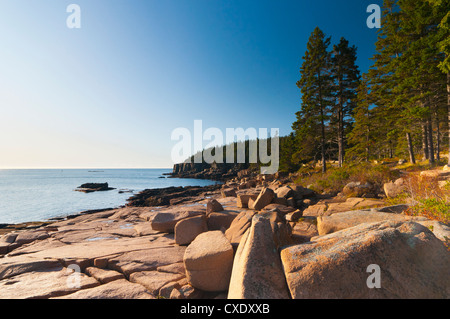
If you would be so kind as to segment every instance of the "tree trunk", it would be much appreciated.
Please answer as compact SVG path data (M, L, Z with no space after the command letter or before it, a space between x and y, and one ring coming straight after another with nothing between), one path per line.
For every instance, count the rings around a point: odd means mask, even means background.
M338 163L339 167L342 167L344 159L344 145L343 134L344 136L343 127L343 98L342 81L340 78L339 83L339 98L338 119L338 152L339 150L338 159Z
M410 133L406 133L407 140L408 144L409 156L410 154L410 160L411 164L416 164L414 153L413 146Z
M392 159L393 157L393 149L392 140L389 140L389 158Z
M436 159L438 163L440 160L440 129L438 113L439 112L435 111L436 129Z
M427 137L428 135L428 144L429 162L430 164L434 164L435 162L434 154L433 137L432 122L430 117L427 121L427 126L428 132Z
M371 153L370 152L370 134L371 132L370 127L371 129L369 122L370 124L370 111L368 107L366 115L368 120L366 136L366 162L369 162Z
M344 155L343 132L342 113L341 108L341 106L338 112L338 115L339 119L337 120L339 121L338 128L338 148L339 152L338 157L338 163L339 167L343 167Z
M325 153L325 132L324 115L323 108L321 108L321 117L322 117L321 121L322 139L321 143L322 145L321 149L322 165L322 172L325 173L326 173L327 169L326 164Z
M370 145L369 147L370 139L370 133L368 130L366 137L366 162L369 162L370 158Z
M425 121L423 121L422 124L422 147L424 154L424 160L428 160L429 158L428 140L427 127Z
M319 81L319 101L320 105L321 123L321 147L322 167L322 173L326 173L327 167L326 169L325 150L325 132L324 113L324 109L322 93L321 80L321 75L320 70L318 75Z

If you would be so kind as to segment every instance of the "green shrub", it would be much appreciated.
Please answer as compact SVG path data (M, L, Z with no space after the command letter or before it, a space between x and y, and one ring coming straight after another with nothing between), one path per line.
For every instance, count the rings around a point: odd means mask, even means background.
M398 172L392 170L385 166L367 163L360 163L358 164L346 165L340 168L334 167L330 167L325 174L316 170L312 171L314 172L309 171L309 175L303 172L299 172L301 176L295 181L305 187L307 186L319 193L336 193L341 192L345 185L351 182L361 182L362 184L369 183L373 185L377 189L381 191L384 183L397 177Z
M450 203L449 203L442 199L434 198L416 198L417 203L408 209L408 214L416 216L423 216L430 219L438 220L446 224L450 224Z

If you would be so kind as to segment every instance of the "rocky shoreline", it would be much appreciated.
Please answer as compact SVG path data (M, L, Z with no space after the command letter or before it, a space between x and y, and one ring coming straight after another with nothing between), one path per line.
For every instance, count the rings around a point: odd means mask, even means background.
M252 170L248 168L248 164L243 164L213 163L214 164L185 162L186 163L175 164L172 173L164 174L171 178L183 178L206 179L214 180L219 181L227 181L237 177L242 177L239 175L244 175L248 176Z
M174 299L229 298L234 299L347 298L445 298L450 298L450 254L444 243L450 235L450 228L442 222L404 215L407 205L387 206L382 198L367 198L355 191L360 185L349 185L352 193L360 196L324 196L295 184L286 176L255 175L248 171L241 171L221 185L150 190L132 196L125 207L88 212L62 220L3 227L0 239L0 298L53 298L76 299L100 298L139 299L169 298ZM381 288L375 288L368 285L371 266L377 265L381 272ZM386 190L392 192L392 184Z

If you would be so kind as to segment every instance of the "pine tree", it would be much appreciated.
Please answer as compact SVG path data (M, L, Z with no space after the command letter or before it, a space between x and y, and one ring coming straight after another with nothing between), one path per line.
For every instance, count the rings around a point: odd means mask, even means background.
M437 35L438 41L437 45L440 52L444 53L444 57L438 66L443 73L446 74L447 105L447 120L448 128L449 148L448 165L450 165L450 0L428 0L428 2L432 4L436 13L444 14L439 24L439 30Z
M376 48L376 52L372 59L374 62L367 74L367 83L369 95L369 99L374 106L371 112L373 125L372 144L374 152L372 154L380 158L386 155L391 156L397 137L399 133L392 129L396 127L396 122L402 111L402 105L394 103L396 96L394 93L398 79L398 75L395 71L398 67L400 57L406 45L404 41L398 34L400 27L400 15L396 0L384 0L383 14L381 23L382 27L379 31L378 37L375 44Z
M279 150L280 162L279 170L281 171L288 172L297 170L299 167L298 162L295 162L295 158L294 154L295 154L297 150L296 145L296 140L293 132L288 135L289 136L280 137L280 146Z
M372 119L373 117L373 113L370 107L369 94L368 90L367 80L363 79L358 86L357 95L357 105L354 110L354 118L355 122L352 130L348 135L348 140L351 146L346 155L351 159L364 159L365 161L369 161L372 152L373 134L373 130L374 124Z
M435 145L438 151L440 147L441 102L443 95L443 78L436 68L444 58L438 49L437 43L442 40L442 32L438 32L437 26L442 19L444 14L432 8L427 1L405 0L384 0L382 27L380 30L376 44L376 53L373 58L374 63L367 75L370 99L374 105L372 109L374 123L384 123L376 129L378 134L373 134L374 148L392 157L394 152L401 154L409 153L411 161L415 160L413 147L417 144L413 139L418 137L418 131L422 130L422 149L425 157L433 163L435 159ZM442 11L444 1L448 5L448 0L435 0L441 2L440 8Z
M432 165L435 161L435 140L433 134L435 130L436 124L433 124L433 117L437 112L439 101L442 97L444 79L438 69L438 65L443 58L438 49L437 44L439 39L438 26L443 16L426 1L404 0L399 0L399 5L401 9L401 19L399 35L408 42L408 46L403 52L400 58L400 64L396 71L398 78L397 87L395 91L399 99L403 99L408 110L410 110L410 116L415 116L421 121L424 135L423 142L424 152Z
M301 78L296 85L301 89L302 97L302 105L301 109L297 114L297 121L293 125L296 135L301 138L317 141L320 146L321 159L322 163L322 171L326 173L326 125L329 119L331 103L332 78L331 75L331 55L328 49L330 42L330 37L326 38L322 30L317 27L312 33L307 44L307 50L303 58L303 63L300 70Z
M349 47L349 43L345 38L341 38L339 44L333 46L333 54L331 59L332 65L332 71L334 83L335 101L336 101L332 111L334 119L337 123L338 159L339 167L342 167L344 159L345 137L345 133L350 125L352 118L353 110L355 107L358 87L360 79L360 73L356 63L357 55L356 57L357 48L354 46Z

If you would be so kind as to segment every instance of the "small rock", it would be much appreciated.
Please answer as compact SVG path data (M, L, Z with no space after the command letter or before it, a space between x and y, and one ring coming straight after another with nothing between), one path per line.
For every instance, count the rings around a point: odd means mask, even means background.
M256 199L258 195L248 194L239 194L241 195L237 195L237 207L242 208L246 208L250 207L248 205L250 199L256 200Z
M325 204L315 204L317 205L312 205L306 208L303 212L303 216L310 216L314 217L321 216L325 214L328 208L329 207Z
M382 212L399 214L403 212L409 208L409 205L405 204L399 204L397 205L389 206L378 209L378 211Z
M152 225L153 230L170 233L174 232L175 225L181 220L187 218L203 214L203 211L170 211L166 212L160 212L155 215L151 222L151 227Z
M170 298L170 296L173 290L177 290L182 287L181 286L180 283L175 281L171 281L159 289L158 296L164 298Z
M108 258L103 258L99 257L101 258L95 258L94 261L94 266L98 268L103 269L107 267L108 263Z
M222 205L216 200L215 199L211 199L207 201L206 213L207 217L210 213L216 212L220 212L224 210Z
M178 289L173 289L171 293L170 294L169 299L185 299L184 295L182 294L181 293Z
M239 212L225 210L223 211L209 214L207 220L208 230L227 230L230 226L236 217L238 216Z
M229 189L223 189L221 190L221 194L223 198L228 197L237 197L237 195L235 190L231 188L227 188Z
M234 248L237 248L242 237L247 230L251 226L251 221L256 212L252 211L243 211L235 218L228 229L226 230L225 235Z
M281 213L285 215L286 214L293 212L295 209L295 208L289 206L278 204L269 204L262 209L262 211L273 211Z
M253 209L257 211L258 211L262 209L266 206L269 205L274 197L274 191L271 189L266 187L262 189L259 195L255 201L254 200Z
M303 212L300 210L296 210L296 211L286 214L285 218L287 219L285 220L292 222L296 222L303 216Z
M183 297L179 299L200 299L203 297L204 293L200 290L193 287L189 284L185 284L187 285L183 285L179 290L180 293Z
M228 240L221 231L211 231L200 234L187 248L184 257L184 262L186 270L186 276L188 281L192 286L205 291L224 291L228 289L231 273L233 261L233 248Z
M346 185L345 186L342 191L345 196L358 197L362 197L367 194L372 193L374 190L374 186L369 183L362 184L359 182L351 182Z
M206 220L206 216L200 215L181 220L177 223L174 229L175 235L175 243L178 245L187 245L191 243L198 235L204 232L208 231L207 223Z
M295 191L289 186L283 186L275 190L275 193L277 198L283 198L287 199L294 196Z
M385 183L383 187L385 195L389 198L394 198L396 197L407 190L406 185L406 184L403 178L398 178L395 182L391 182Z

